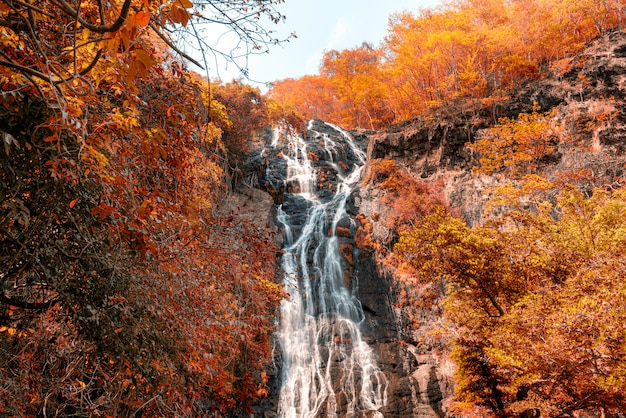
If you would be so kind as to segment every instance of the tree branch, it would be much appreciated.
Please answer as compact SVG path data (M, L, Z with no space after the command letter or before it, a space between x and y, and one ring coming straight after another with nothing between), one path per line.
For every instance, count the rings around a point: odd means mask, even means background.
M5 294L4 289L0 291L0 302L11 306L15 306L22 309L33 310L43 310L47 309L55 303L60 300L60 295L57 295L44 302L30 302L10 297ZM7 281L9 279L22 269L24 267L18 268L14 267L4 274L3 281Z
M46 16L50 18L55 19L56 17L51 13L29 3L24 2L20 0L12 0L10 4L14 4L22 6L30 10L36 11L36 12Z
M177 47L157 28L155 24L151 23L150 22L149 26L157 35L162 40L171 48L177 53L192 63L200 68L200 69L205 70L205 68L196 60L192 58Z
M504 316L505 313L503 309L497 301L494 295L488 290L486 286L481 279L480 279L475 275L465 271L464 270L460 273L465 275L469 278L475 281L478 286L487 297L493 306L498 312L500 316Z
M78 10L74 8L64 0L56 0L66 13L73 17L84 27L93 32L100 33L100 34L114 32L120 29L124 23L128 15L131 5L131 0L126 0L122 6L120 13L115 22L110 25L95 25L87 21L81 17Z
M41 72L31 68L9 61L0 60L0 66L12 68L23 73L40 79L46 82L56 86L67 83L77 78L85 75L92 70L102 56L102 49L99 49L91 63L77 74L69 77L56 80L46 75Z
M11 306L15 306L22 309L33 310L45 310L49 308L60 300L59 295L55 296L48 300L43 302L30 302L12 298L5 295L3 291L0 294L0 302Z
M36 77L51 84L54 84L54 81L44 74L34 69L12 62L8 61L0 60L0 66L3 66L17 70L23 73L31 76Z
M0 26L6 27L12 31L17 34L18 32L27 30L28 29L28 25L26 23L15 20L9 20L1 18L0 19Z

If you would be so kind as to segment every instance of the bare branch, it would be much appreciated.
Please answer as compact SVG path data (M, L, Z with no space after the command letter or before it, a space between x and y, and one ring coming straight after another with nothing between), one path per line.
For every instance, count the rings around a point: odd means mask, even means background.
M15 306L22 309L33 310L45 310L49 308L60 300L60 298L58 295L50 299L43 302L30 302L18 299L7 297L4 292L0 292L0 302L11 306Z
M182 51L177 47L159 30L155 24L151 23L150 22L149 26L157 35L162 40L171 48L177 53L195 65L204 70L204 67L196 60L191 57L187 54Z
M0 66L3 66L15 69L23 73L40 79L55 86L67 83L75 79L85 75L92 70L102 56L102 49L99 49L91 63L85 68L75 75L57 80L54 79L37 70L9 61L0 60Z
M43 15L54 19L55 17L53 14L38 7L29 3L24 2L20 0L12 0L11 2L12 6L13 4L22 6L30 10L32 10Z
M60 300L60 296L58 294L55 296L43 302L31 302L20 299L17 299L13 297L7 296L3 289L0 292L0 302L11 306L15 306L22 309L33 310L45 310ZM3 280L6 281L19 272L23 267L21 268L12 268L3 276Z

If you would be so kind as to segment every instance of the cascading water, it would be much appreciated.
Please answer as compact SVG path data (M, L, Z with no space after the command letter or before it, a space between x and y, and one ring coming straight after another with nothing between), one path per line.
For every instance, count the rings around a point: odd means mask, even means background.
M309 122L307 129L310 134L308 140L290 135L286 136L282 155L287 165L287 187L289 191L282 206L278 210L278 219L284 227L284 242L282 262L285 288L290 296L281 304L279 330L277 335L282 351L282 383L277 413L281 417L383 417L378 410L385 405L387 382L377 363L371 348L363 341L359 326L365 317L358 297L356 284L345 277L345 260L340 249L340 238L336 232L339 225L353 222L346 211L346 202L359 176L366 157L348 133L334 126L317 122ZM336 175L336 185L331 193L319 191L315 165L319 171L321 163Z

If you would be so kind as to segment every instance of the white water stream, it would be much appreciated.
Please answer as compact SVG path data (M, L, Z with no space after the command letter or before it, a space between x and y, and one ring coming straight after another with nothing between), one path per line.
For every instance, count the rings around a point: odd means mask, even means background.
M284 138L288 151L282 154L287 163L287 181L295 195L290 198L307 211L303 225L290 224L297 219L279 207L278 218L285 230L282 264L285 288L291 297L281 303L278 337L283 357L282 382L277 416L286 418L305 417L383 417L378 410L385 405L387 382L379 368L372 350L362 339L359 324L365 319L358 296L356 284L346 285L338 238L335 233L338 223L349 219L346 209L346 201L359 177L366 157L348 133L332 125L337 132L337 141L325 133L317 133L314 138L326 154L327 164L340 172L334 196L322 202L316 195L317 180L315 167L309 157L308 144L303 138L288 135ZM340 170L338 157L347 154L348 147L359 160L348 173Z

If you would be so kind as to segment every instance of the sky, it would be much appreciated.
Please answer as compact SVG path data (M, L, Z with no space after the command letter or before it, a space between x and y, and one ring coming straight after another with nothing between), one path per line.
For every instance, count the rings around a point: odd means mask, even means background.
M270 46L270 53L250 56L248 61L249 79L248 83L264 88L264 83L287 78L297 78L309 74L317 74L323 53L332 49L341 50L360 46L364 40L377 46L383 41L388 29L388 18L391 14L405 10L416 12L421 9L437 7L439 0L287 0L277 6L277 10L286 16L286 20L276 25L268 23L267 28L275 30L278 38L286 37L294 31L298 37L282 44ZM219 78L224 82L228 82L235 78L239 78L241 73L232 65L213 61L209 63L209 73L212 78Z

